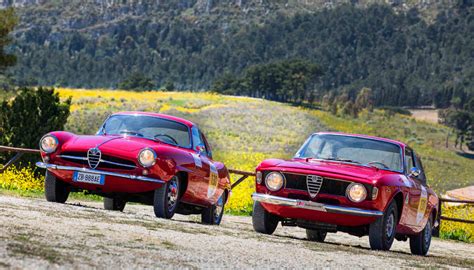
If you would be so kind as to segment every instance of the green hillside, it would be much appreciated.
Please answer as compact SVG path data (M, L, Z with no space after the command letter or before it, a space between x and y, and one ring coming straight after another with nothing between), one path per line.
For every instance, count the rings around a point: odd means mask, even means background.
M251 98L222 96L208 93L148 92L141 93L120 91L60 89L59 92L62 97L73 97L72 113L66 126L67 130L81 134L93 134L108 114L123 110L142 110L166 113L189 119L200 125L206 134L213 148L215 159L225 162L228 167L238 169L252 171L264 158L291 158L310 133L329 130L374 135L400 140L409 144L422 156L430 185L439 192L474 184L474 160L456 153L453 149L453 137L450 138L450 148L444 148L448 128L440 125L417 121L411 117L400 115L394 115L378 110L373 113L362 113L357 119L336 117L327 112L296 107L280 103ZM249 211L251 207L250 195L254 187L253 181L247 181L234 192L231 208Z
M463 102L473 97L474 64L472 54L474 50L474 26L472 1L454 1L426 3L426 1L295 1L232 1L228 0L210 1L199 0L163 1L78 1L46 0L37 5L30 5L28 1L13 1L27 4L17 9L20 21L13 36L16 43L11 49L18 57L18 63L10 72L18 84L53 85L90 88L95 87L116 88L118 84L135 74L148 78L156 89L171 81L177 89L208 89L214 80L226 73L239 75L249 66L284 59L303 58L319 65L324 74L311 88L319 99L326 91L345 90L353 95L363 87L370 87L374 91L376 105L429 105L448 106L454 97ZM380 4L387 2L393 5Z

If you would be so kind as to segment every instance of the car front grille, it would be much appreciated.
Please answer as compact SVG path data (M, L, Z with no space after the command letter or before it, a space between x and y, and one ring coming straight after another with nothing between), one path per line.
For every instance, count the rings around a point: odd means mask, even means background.
M316 175L308 174L308 175L288 173L283 173L286 179L285 188L288 189L306 191L313 198L317 196L317 194L325 194L341 196L345 196L347 187L352 183L346 180L323 177ZM364 185L367 189L369 195L372 191L372 186L365 184ZM263 177L265 177L267 173L264 173ZM370 196L367 197L370 199Z
M92 148L88 150L87 155L88 163L90 168L95 169L96 169L100 162L101 162L101 158L102 154L100 150L96 148Z
M132 161L125 159L114 157L109 155L101 154L99 157L97 154L85 152L77 152L67 151L69 152L64 152L57 156L61 158L61 159L78 164L93 168L95 164L97 164L96 169L102 169L106 168L109 169L132 170L137 168L136 164Z

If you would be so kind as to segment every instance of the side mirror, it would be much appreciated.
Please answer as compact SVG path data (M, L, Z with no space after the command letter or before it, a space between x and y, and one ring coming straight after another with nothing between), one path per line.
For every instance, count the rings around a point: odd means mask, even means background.
M200 144L196 146L196 149L199 154L206 154L206 152L204 144Z
M414 167L413 166L410 170L409 176L412 177L413 177L417 178L421 173L421 172L418 168Z

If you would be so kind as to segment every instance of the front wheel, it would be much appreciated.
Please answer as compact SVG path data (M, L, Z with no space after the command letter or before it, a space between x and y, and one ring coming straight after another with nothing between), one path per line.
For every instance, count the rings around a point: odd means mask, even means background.
M221 222L224 212L224 208L226 200L226 193L224 192L220 197L216 203L216 204L204 209L201 215L201 219L203 224L214 225L219 225Z
M306 229L306 231L307 239L311 241L320 242L324 242L325 238L326 238L327 232L322 230L318 230Z
M117 211L123 211L126 204L126 200L119 198L112 198L104 197L104 209L108 210Z
M433 225L432 217L430 216L424 229L418 235L412 236L410 238L410 249L412 254L417 255L425 256L427 254L430 247L431 240L432 236L432 223Z
M260 203L261 202L255 201L253 206L252 221L254 229L257 232L270 235L275 231L279 221L277 217L266 211Z
M59 180L52 174L48 171L46 171L44 184L45 194L46 200L50 202L65 203L68 197L70 192L69 187L66 183Z
M173 176L169 181L164 184L159 188L155 190L154 195L154 210L156 217L168 219L171 219L175 213L179 202L179 194L180 180L177 176Z
M395 201L392 201L382 216L377 219L374 223L370 224L369 231L369 240L371 249L376 250L389 250L393 243L395 236L396 225L398 224L398 210Z

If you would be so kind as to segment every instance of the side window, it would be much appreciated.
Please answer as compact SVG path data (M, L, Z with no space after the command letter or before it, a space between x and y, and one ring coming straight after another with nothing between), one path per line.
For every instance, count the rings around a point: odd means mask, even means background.
M409 172L410 172L411 168L416 167L413 157L413 153L412 150L406 148L405 151L405 161L406 171Z
M425 175L423 166L421 160L419 156L415 154L416 167L420 170L420 174L418 178L419 179L424 183L426 183L426 175Z
M201 138L202 142L203 141L207 155L208 157L212 159L212 156L211 149L208 143L206 138L202 132L200 132Z
M192 128L192 133L193 149L196 150L198 146L203 144L200 134L199 130L195 127Z
M201 132L195 127L194 128L193 126L192 131L193 149L199 152L198 147L203 147L204 149L204 154L208 156L209 156L207 146Z

